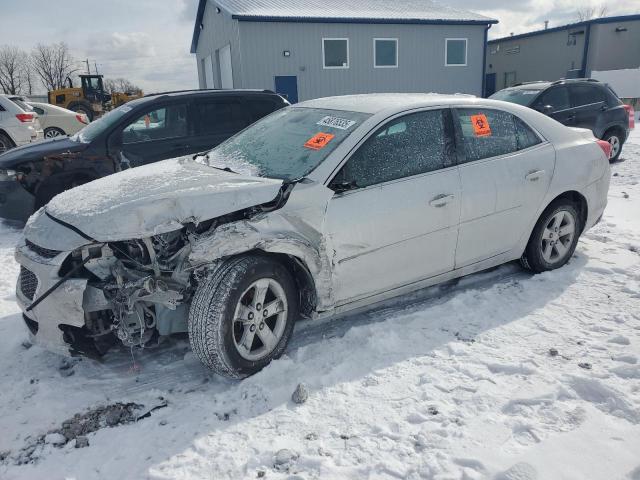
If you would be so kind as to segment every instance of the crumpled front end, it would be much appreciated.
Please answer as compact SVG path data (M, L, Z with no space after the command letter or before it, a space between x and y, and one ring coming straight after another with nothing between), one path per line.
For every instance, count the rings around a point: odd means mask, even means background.
M30 240L28 236L21 241L16 250L15 257L21 267L16 290L17 299L34 342L49 350L64 354L82 353L90 355L101 354L118 341L127 346L145 346L165 335L186 331L187 307L192 291L192 270L183 268L190 248L186 231L182 230L151 238L110 243L90 242L85 240L84 245L71 249L57 250L43 247Z

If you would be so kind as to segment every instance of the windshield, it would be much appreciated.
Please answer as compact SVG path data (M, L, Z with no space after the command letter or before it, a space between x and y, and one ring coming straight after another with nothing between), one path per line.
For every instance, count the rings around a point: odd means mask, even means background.
M507 89L497 92L488 98L498 100L529 106L541 91L537 89Z
M95 139L96 137L115 124L123 117L132 110L132 107L125 104L115 109L98 119L92 122L81 130L70 139L84 143L89 143Z
M304 177L322 162L347 137L370 115L356 112L292 107L288 107L272 114L244 130L209 152L204 158L210 166L229 170L239 173L285 180L294 180Z

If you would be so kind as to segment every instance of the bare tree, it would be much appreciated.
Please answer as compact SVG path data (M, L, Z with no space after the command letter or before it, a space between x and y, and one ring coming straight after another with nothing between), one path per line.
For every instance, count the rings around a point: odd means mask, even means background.
M38 44L32 52L31 56L33 69L40 79L44 87L48 90L53 90L63 88L66 84L66 79L79 69L75 67L75 63L70 53L68 45L61 41L60 43L48 45Z
M127 93L140 94L142 91L142 89L128 80L124 78L116 78L114 79L105 79L104 84L105 90L109 93L114 93L118 92Z
M576 16L576 20L579 22L586 21L595 18L601 18L606 16L608 12L608 7L604 4L598 5L600 6L585 7L578 10Z
M30 74L30 67L27 54L22 50L14 46L5 45L0 48L0 89L3 93L12 94L19 94L23 93L28 83L28 78Z

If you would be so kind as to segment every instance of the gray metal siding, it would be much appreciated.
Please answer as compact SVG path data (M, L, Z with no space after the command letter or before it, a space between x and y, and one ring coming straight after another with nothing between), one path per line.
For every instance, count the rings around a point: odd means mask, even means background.
M592 25L591 38L588 59L588 72L624 69L635 69L640 67L640 20L615 23L598 24ZM626 28L626 32L616 32L617 27Z
M484 33L484 26L442 25L353 24L250 22L240 22L244 77L243 86L249 88L274 88L274 76L279 75L295 75L298 79L299 100L344 94L380 92L425 92L481 94ZM323 69L322 38L349 38L349 69ZM398 38L398 68L374 68L373 59L373 38ZM467 67L445 67L445 38L468 38ZM290 57L283 57L284 50L292 52Z
M206 58L208 55L212 55L212 61L215 86L220 89L220 74L218 66L216 51L227 45L231 45L231 52L234 86L236 88L242 88L242 67L238 21L231 18L231 16L223 11L218 14L213 4L210 1L205 10L202 23L204 27L200 34L196 53L198 69L198 75L200 88L205 88L205 76L202 70L202 59Z
M516 82L526 82L540 80L555 80L566 77L569 70L581 69L585 38L585 34L576 36L576 45L567 45L569 30L563 30L526 38L506 39L496 43L489 44L487 50L487 73L496 73L496 90L505 88L505 73L516 72ZM507 53L514 49L519 48L519 53ZM570 30L586 30L586 25L579 28ZM499 52L491 53L499 46Z

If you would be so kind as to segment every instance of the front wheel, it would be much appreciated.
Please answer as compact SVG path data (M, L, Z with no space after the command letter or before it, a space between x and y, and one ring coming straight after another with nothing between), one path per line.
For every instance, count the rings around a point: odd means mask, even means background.
M298 313L298 296L294 280L288 270L282 265L269 257L255 256L246 256L227 261L210 277L202 281L197 289L191 304L188 326L190 343L194 352L204 365L221 375L232 378L240 378L254 374L282 355L291 336Z
M535 226L524 254L521 260L524 266L538 273L556 269L565 265L573 255L582 230L581 220L575 205L569 200L562 199L552 203L543 213Z

